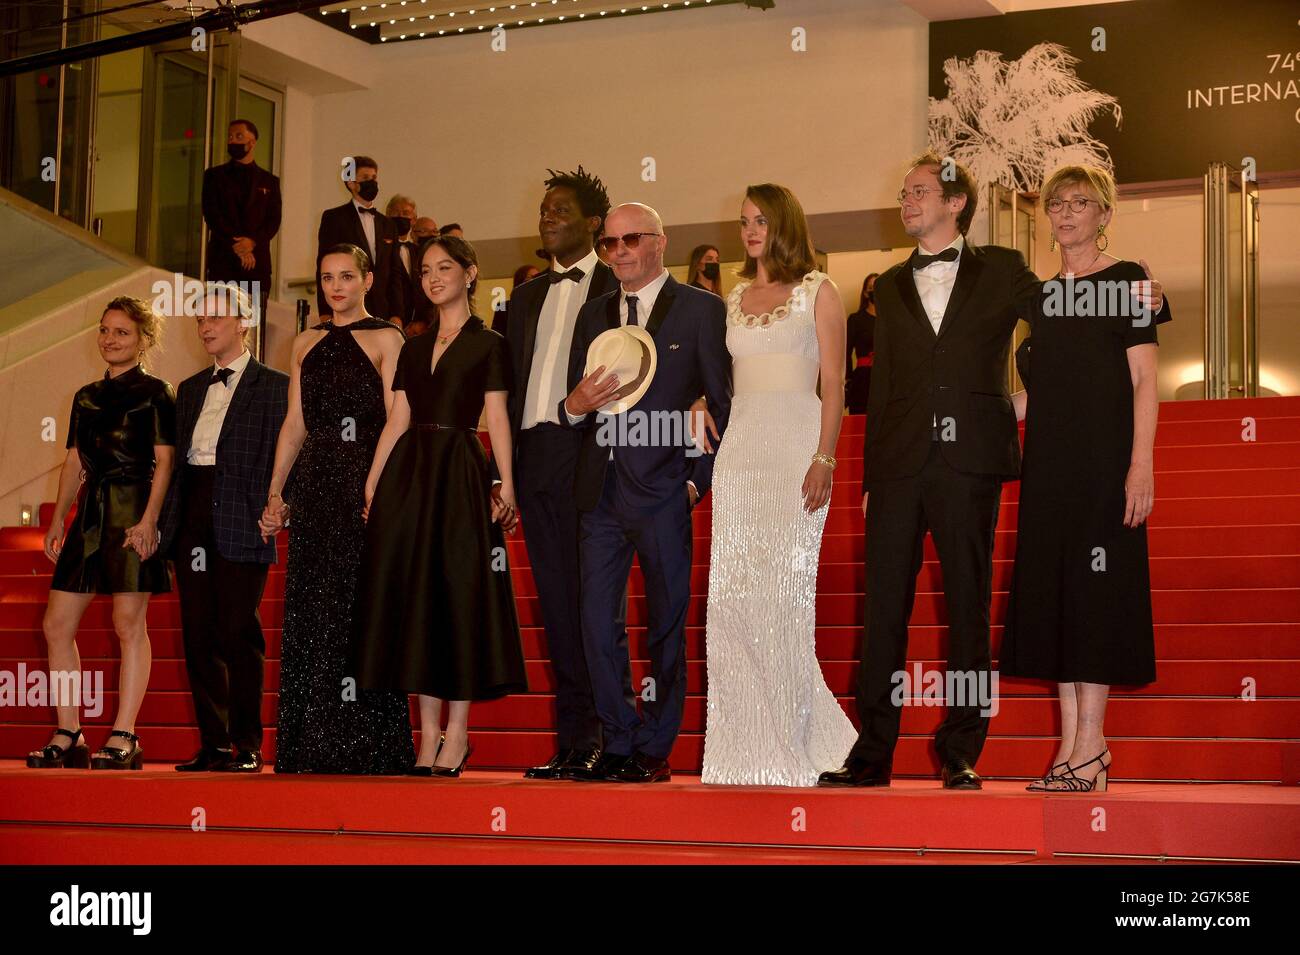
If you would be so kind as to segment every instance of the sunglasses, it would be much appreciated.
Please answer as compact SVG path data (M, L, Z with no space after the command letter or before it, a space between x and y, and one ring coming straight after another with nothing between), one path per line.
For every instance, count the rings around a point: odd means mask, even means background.
M649 237L663 235L659 233L633 232L619 236L607 236L600 239L598 244L605 253L613 253L617 248L620 241L630 250L638 249L642 237Z

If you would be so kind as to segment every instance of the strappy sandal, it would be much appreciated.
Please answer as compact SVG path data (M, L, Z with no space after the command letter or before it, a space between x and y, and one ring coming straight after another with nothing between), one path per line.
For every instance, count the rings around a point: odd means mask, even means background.
M1096 757L1078 766L1067 766L1065 772L1058 777L1056 781L1064 785L1064 789L1048 790L1051 791L1082 792L1107 792L1108 780L1108 773L1111 763L1103 760L1109 753L1108 749ZM1094 778L1090 780L1082 778L1076 775L1075 770L1083 768L1095 762L1100 762L1102 767Z
M88 768L90 764L89 749L81 740L82 730L71 731L61 728L54 730L54 736L63 735L73 740L67 747L61 747L52 742L39 750L30 752L27 756L26 765L30 768Z
M109 739L115 736L123 737L132 744L130 749L105 746L100 748L91 759L91 768L96 769L104 769L119 770L126 769L137 770L143 767L143 749L136 734L121 730L114 730L109 734Z

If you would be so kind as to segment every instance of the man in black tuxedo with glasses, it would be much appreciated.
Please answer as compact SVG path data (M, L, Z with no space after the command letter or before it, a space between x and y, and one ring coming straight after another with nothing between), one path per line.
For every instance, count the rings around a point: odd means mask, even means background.
M910 257L881 275L876 282L875 354L868 404L864 452L863 508L866 518L866 622L856 698L861 733L843 768L820 775L822 786L889 786L902 714L894 695L906 663L908 628L927 530L933 538L941 568L948 622L948 673L961 677L945 684L991 690L989 635L993 545L1002 481L1018 478L1020 457L1016 417L1005 386L1010 343L1017 320L1035 304L1041 283L1017 250L974 246L965 237L976 208L977 190L967 169L928 152L912 163L899 196L903 226L919 245ZM945 789L980 789L983 783L974 768L987 736L991 699L947 699L947 715L934 737Z

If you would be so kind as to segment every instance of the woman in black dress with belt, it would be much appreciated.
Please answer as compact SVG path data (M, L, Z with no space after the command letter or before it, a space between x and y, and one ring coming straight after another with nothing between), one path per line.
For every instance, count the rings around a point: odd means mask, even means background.
M879 273L871 273L865 278L861 292L859 309L848 316L846 340L846 409L849 414L865 414L869 395L874 344L875 307L874 288Z
M1115 198L1114 182L1106 172L1082 167L1064 167L1048 180L1041 195L1061 252L1061 274L1044 285L1031 336L1016 354L1027 390L1012 397L1026 423L1015 564L1000 660L1000 674L1048 680L1058 683L1063 735L1048 775L1027 787L1032 791L1105 791L1111 759L1102 728L1110 685L1141 685L1155 680L1155 656L1145 521L1154 499L1153 450L1157 413L1156 324L1172 318L1157 282L1148 284L1145 266L1104 254Z
M351 662L354 607L364 531L364 486L372 455L392 403L387 385L392 379L404 337L395 324L365 315L363 299L373 280L368 255L354 245L331 248L321 259L319 279L334 318L305 331L294 340L287 415L277 443L273 473L261 526L268 537L292 519L287 564L275 765L276 773L403 774L414 758L407 696L401 692L373 693L359 689ZM292 467L294 477L289 491L284 488Z
M80 389L73 399L65 459L51 526L45 537L45 553L56 564L42 629L49 649L49 672L82 674L76 636L81 618L95 594L112 594L112 620L122 650L117 712L106 744L91 757L82 737L77 698L57 704L58 728L47 746L28 755L27 765L34 768L85 767L100 769L141 769L143 749L134 727L150 676L151 650L145 623L149 596L171 590L164 559L157 554L157 522L171 474L175 439L175 400L171 385L145 372L140 361L161 339L163 322L146 301L123 296L110 301L99 323L98 348L108 367L103 378ZM65 537L65 519L75 497L78 512Z
M419 254L421 287L438 308L438 321L428 333L405 343L391 387L396 400L377 446L365 489L369 508L357 620L359 686L420 694L421 744L413 774L454 778L464 769L471 752L467 730L470 702L527 690L520 636L502 527L514 523L515 498L506 396L512 384L507 342L470 311L478 268L472 245L452 235L428 239ZM492 451L502 481L495 501L486 457L476 429L485 406ZM445 735L440 729L442 701L449 701Z

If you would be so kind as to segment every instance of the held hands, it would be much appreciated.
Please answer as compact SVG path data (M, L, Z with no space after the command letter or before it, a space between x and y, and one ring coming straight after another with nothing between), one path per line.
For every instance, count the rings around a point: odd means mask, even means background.
M493 485L491 492L491 520L500 524L504 533L512 533L519 523L519 518L513 488L507 486L504 482Z
M123 548L130 547L136 551L141 560L146 560L156 552L160 537L155 521L146 517L134 526L127 528Z
M694 484L687 482L686 487L689 505L693 510L699 499L699 494Z
M1145 522L1153 507L1154 491L1153 465L1149 463L1131 463L1125 481L1125 503L1124 527L1136 527Z
M565 408L568 413L576 417L584 416L600 408L612 400L620 385L619 380L612 374L601 380L600 377L606 369L602 364L582 379L566 399Z
M264 544L268 542L287 524L289 513L289 507L282 500L279 494L273 494L268 497L267 504L259 521L259 526Z
M1163 306L1164 301L1163 284L1153 277L1150 268L1145 260L1140 260L1139 264L1141 265L1146 275L1146 280L1142 280L1132 283L1132 293L1141 307L1149 309L1153 315L1158 313Z
M804 479L802 487L802 494L805 510L811 513L827 505L831 496L833 469L821 462L814 461L809 467Z
M707 402L702 396L691 405L688 415L688 428L690 436L694 444L699 447L707 454L712 454L716 446L714 442L720 441L720 436L713 418L707 408ZM712 432L713 442L709 440L708 432Z
M256 261L253 252L255 244L251 238L243 237L236 237L236 241L232 245L232 251L239 257L241 265L247 272L255 269Z

